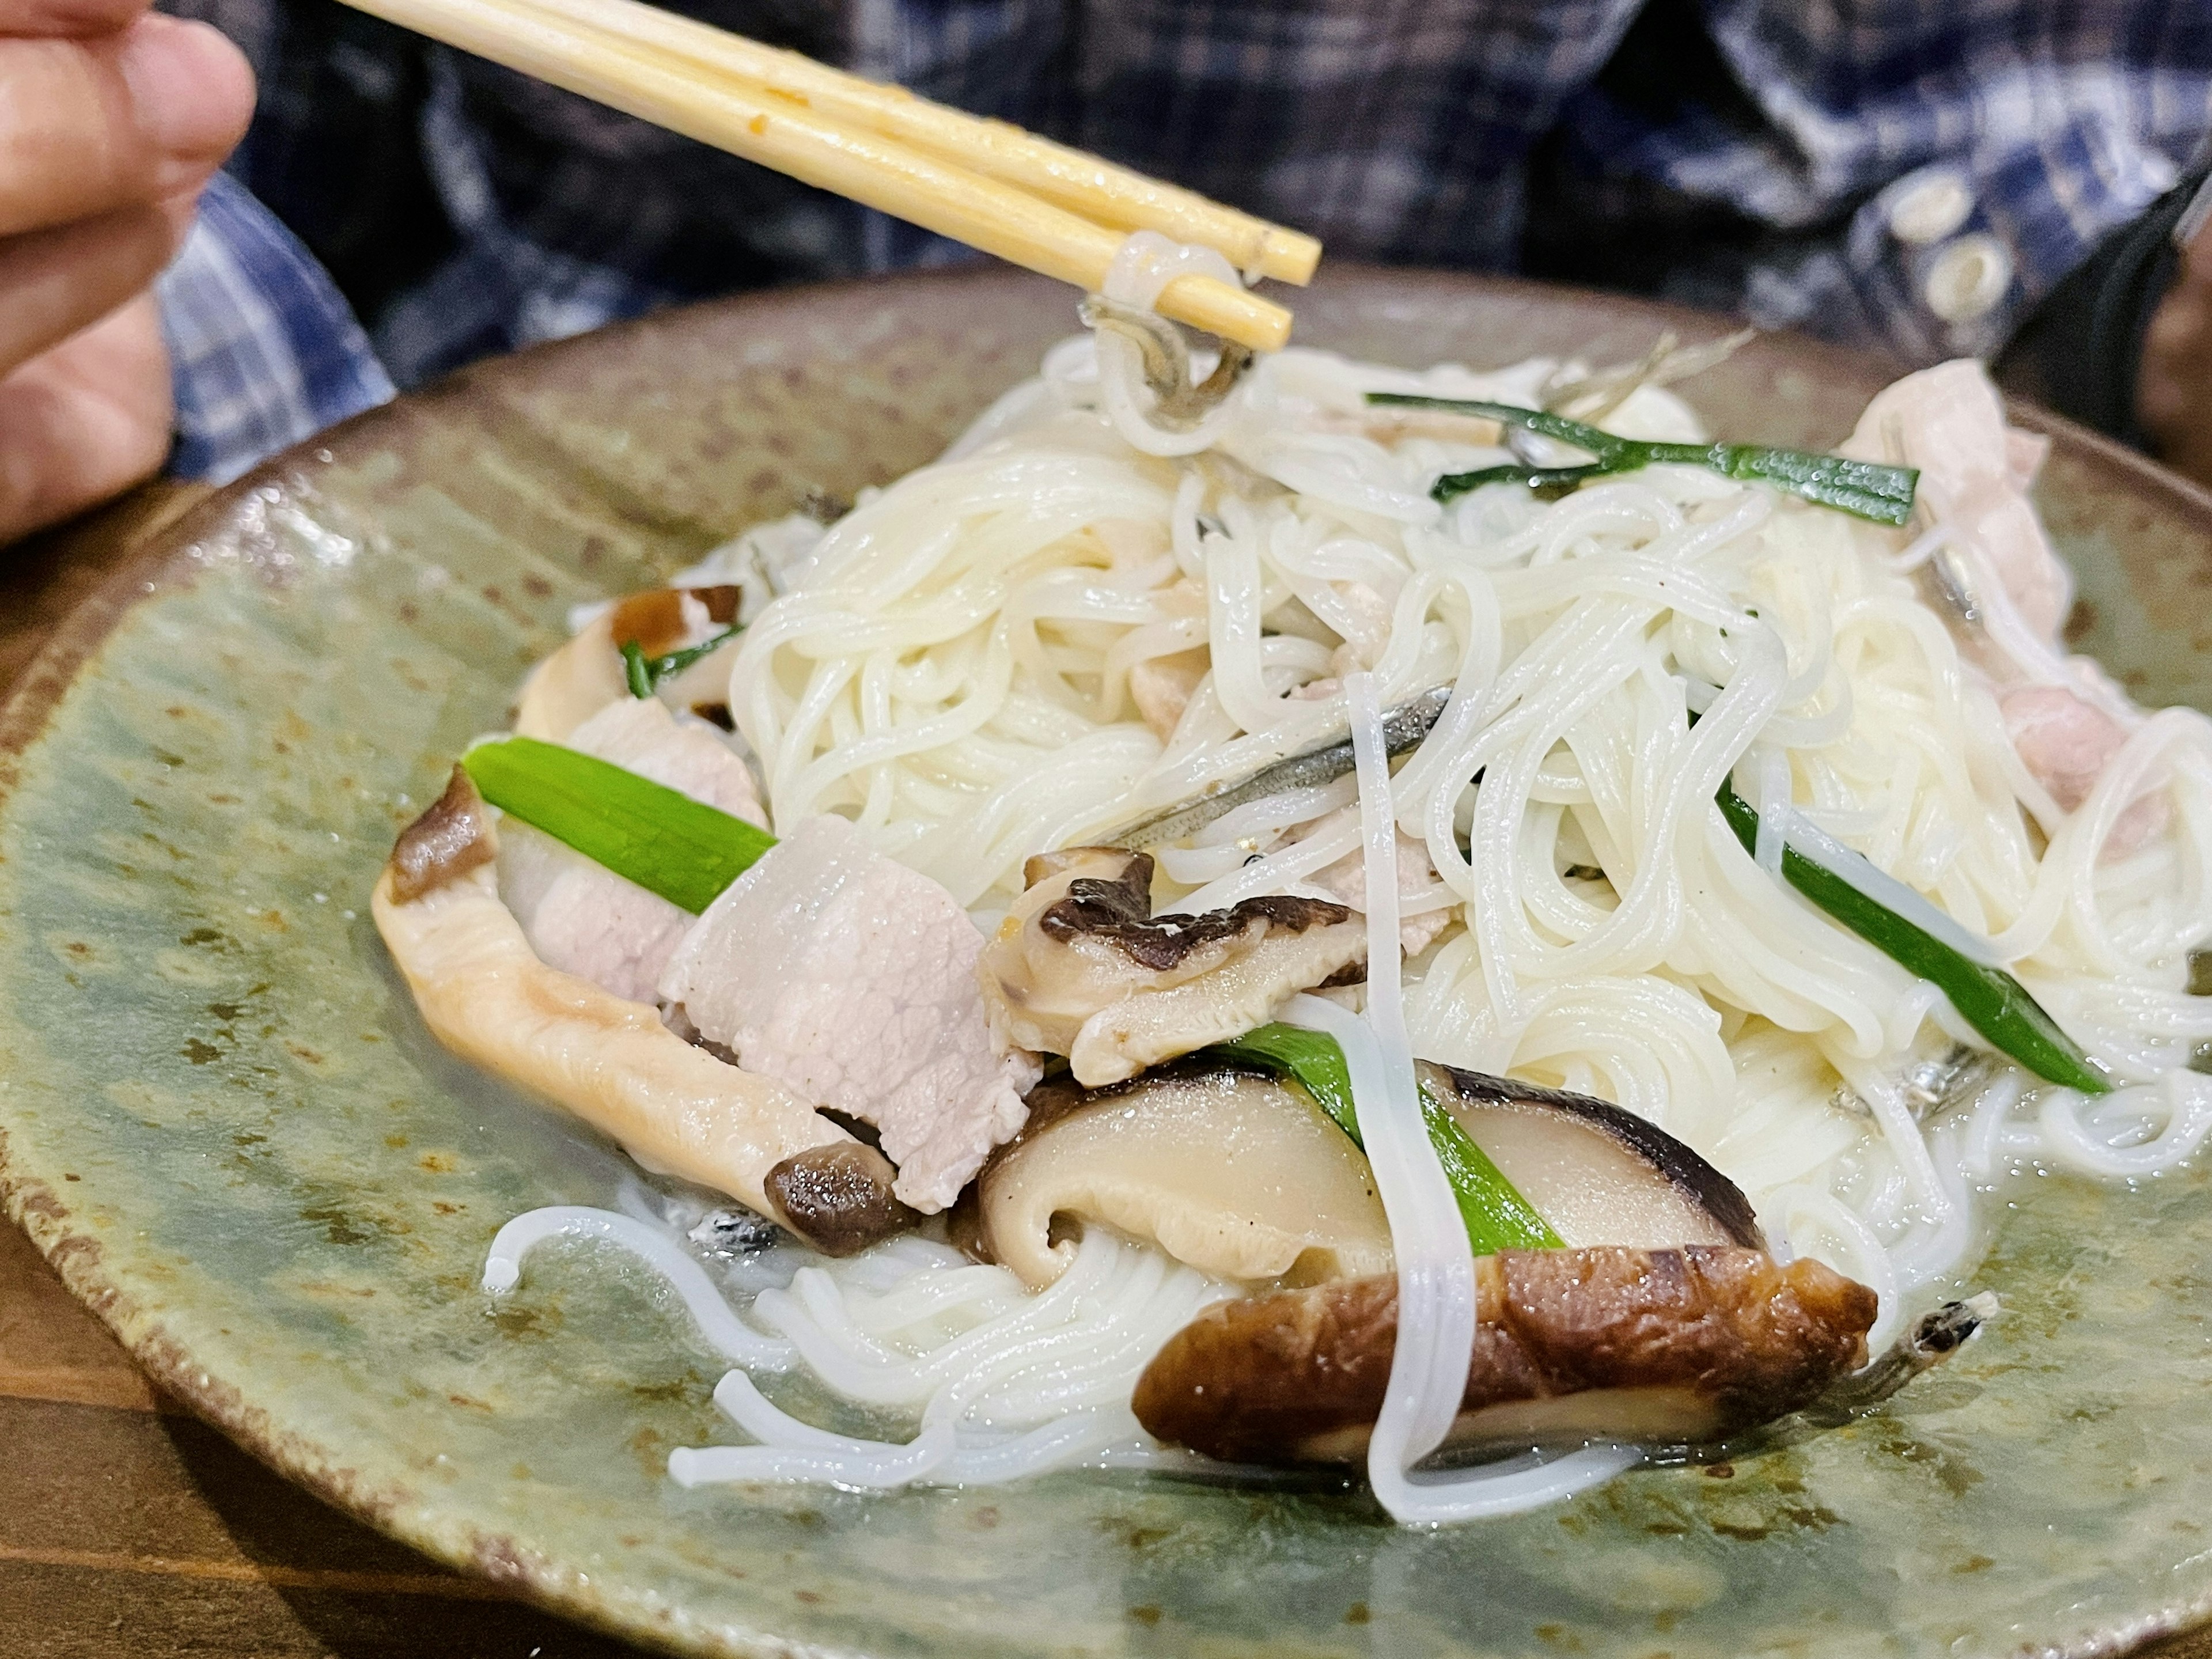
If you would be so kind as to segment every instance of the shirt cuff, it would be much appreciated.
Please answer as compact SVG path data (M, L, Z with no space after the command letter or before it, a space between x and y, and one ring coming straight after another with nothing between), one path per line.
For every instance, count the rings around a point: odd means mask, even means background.
M240 184L220 172L210 182L183 249L155 286L173 369L177 431L168 469L176 477L227 483L270 455L395 395L393 385L343 295L307 249Z
M2112 131L2102 119L2076 119L2036 148L1996 148L1925 165L1896 180L1856 210L1841 240L1794 265L1753 270L1743 304L1752 320L1764 326L1793 326L1883 349L1900 361L1921 366L1954 356L1994 356L2039 304L2115 231L2136 221L2174 185L2179 170L2173 160L2151 144Z

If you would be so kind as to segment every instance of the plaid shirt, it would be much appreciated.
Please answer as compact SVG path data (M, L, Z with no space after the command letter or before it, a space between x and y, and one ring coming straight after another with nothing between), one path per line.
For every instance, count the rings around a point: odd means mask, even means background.
M159 282L158 291L176 392L176 438L169 465L181 476L228 483L260 459L394 395L391 380L331 279L293 236L234 181L219 174L203 196L198 216L179 254Z
M2212 7L2191 0L686 0L681 9L981 113L1010 119L1320 235L1335 255L1554 276L1650 292L1877 349L1907 364L1996 349L2044 295L2169 189L2212 131ZM320 254L367 319L380 360L403 386L479 356L730 289L898 268L965 257L938 239L477 61L442 52L324 0L175 0L239 39L262 73L263 112L234 171Z

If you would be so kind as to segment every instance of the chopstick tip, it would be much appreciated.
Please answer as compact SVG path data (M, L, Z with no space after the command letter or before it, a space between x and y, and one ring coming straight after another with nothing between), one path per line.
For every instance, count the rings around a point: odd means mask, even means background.
M1310 283L1316 269L1323 248L1318 239L1299 232L1274 227L1268 233L1259 266L1266 276L1301 287Z

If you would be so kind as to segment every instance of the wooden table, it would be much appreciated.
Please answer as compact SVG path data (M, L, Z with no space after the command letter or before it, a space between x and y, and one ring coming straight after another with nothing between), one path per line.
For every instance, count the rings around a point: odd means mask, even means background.
M22 1234L0 1221L0 1659L614 1659L639 1651L513 1601L495 1585L457 1575L343 1516L275 1475L156 1393L102 1326L69 1296ZM124 503L77 530L0 554L0 688L13 684L54 623L148 536L191 503L192 493L170 489ZM2212 1632L2145 1650L2147 1659L2212 1659Z

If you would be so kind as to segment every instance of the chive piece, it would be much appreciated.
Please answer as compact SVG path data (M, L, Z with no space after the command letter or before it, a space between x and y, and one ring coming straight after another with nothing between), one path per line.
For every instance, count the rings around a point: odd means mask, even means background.
M653 696L661 680L683 672L719 648L741 631L741 624L733 624L698 645L653 658L646 657L638 641L623 641L620 648L624 661L627 684L632 696L639 700Z
M1564 1243L1425 1084L1420 1090L1423 1121L1452 1190L1475 1255L1490 1255L1506 1249L1558 1249ZM1270 1023L1207 1052L1256 1062L1300 1085L1355 1144L1364 1147L1346 1062L1337 1042L1327 1035L1279 1023Z
M1491 483L1520 483L1547 495L1570 489L1588 480L1662 463L1701 466L1736 480L1763 482L1807 500L1877 522L1900 526L1911 516L1918 473L1915 470L1772 447L1720 443L1699 446L1630 440L1549 412L1501 404L1388 392L1366 393L1370 404L1430 408L1481 416L1572 445L1594 457L1589 463L1553 467L1503 465L1442 476L1430 492L1441 503Z
M721 891L776 843L767 831L620 767L558 744L519 737L480 743L463 756L463 764L484 799L693 915L703 912Z
M1815 906L1916 975L1936 985L1964 1019L1998 1049L2045 1080L2092 1094L2107 1093L2114 1085L2017 979L2002 969L1977 963L1785 843L1782 868L1784 878ZM1717 795L1717 805L1747 853L1754 853L1759 823L1757 813L1724 779Z
M1423 1117L1434 1150L1449 1182L1475 1255L1491 1255L1505 1249L1561 1249L1565 1243L1535 1208L1511 1184L1480 1146L1428 1088L1420 1088Z

